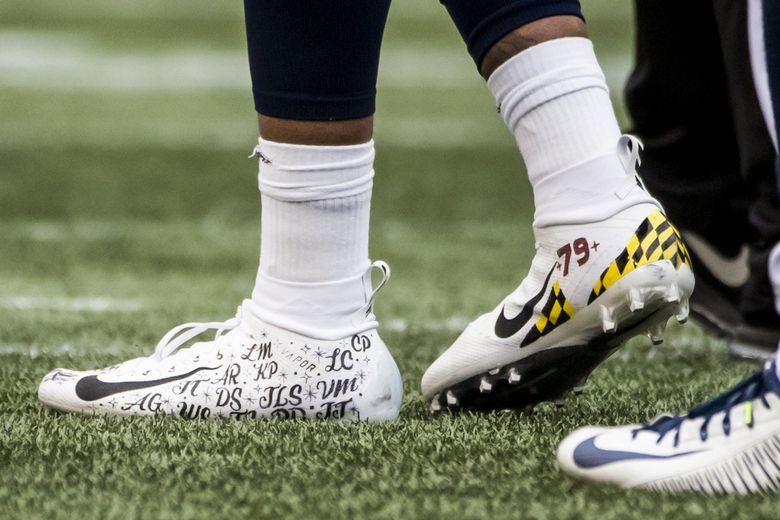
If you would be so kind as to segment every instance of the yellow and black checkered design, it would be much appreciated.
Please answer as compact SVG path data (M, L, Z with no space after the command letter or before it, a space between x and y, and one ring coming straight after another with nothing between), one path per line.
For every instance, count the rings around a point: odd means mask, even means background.
M522 343L521 347L530 343L545 335L551 331L556 327L567 321L575 315L576 311L572 304L567 300L561 289L558 281L555 281L547 301L541 312L541 316L533 327L529 331Z
M690 257L679 232L663 213L656 211L651 214L641 223L623 251L604 271L595 284L588 301L589 304L621 278L640 266L664 259L670 260L678 271L683 264L691 266Z

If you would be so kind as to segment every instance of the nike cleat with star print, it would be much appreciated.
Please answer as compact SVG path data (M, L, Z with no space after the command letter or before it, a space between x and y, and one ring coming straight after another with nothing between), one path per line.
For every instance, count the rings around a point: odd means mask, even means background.
M527 409L543 401L561 401L568 392L581 386L594 368L630 337L647 332L655 344L662 341L667 319L674 315L681 322L688 317L688 303L694 284L689 257L678 232L656 205L643 203L631 207L604 221L588 224L549 227L536 230L537 247L530 271L519 287L493 310L472 322L448 350L441 355L426 372L422 381L422 392L432 411L457 410Z
M723 394L695 408L681 416L662 416L648 424L616 427L586 427L573 432L562 441L558 449L558 462L563 470L575 477L628 488L636 487L665 492L695 491L710 494L741 494L776 491L780 485L780 387L774 363L768 363L764 370L756 373Z
M133 359L108 368L90 371L56 369L45 376L39 386L38 395L40 402L49 409L86 414L152 415L167 414L191 419L223 416L237 418L304 418L382 421L394 420L399 412L403 391L402 380L394 359L378 334L377 323L372 310L376 288L356 318L356 333L337 340L323 340L305 336L270 324L259 318L255 303L246 299L240 307L236 317L224 322L183 324L173 329L164 336L151 356ZM215 339L186 345L208 330L216 330ZM384 262L376 262L386 276L383 282L389 277L389 270Z

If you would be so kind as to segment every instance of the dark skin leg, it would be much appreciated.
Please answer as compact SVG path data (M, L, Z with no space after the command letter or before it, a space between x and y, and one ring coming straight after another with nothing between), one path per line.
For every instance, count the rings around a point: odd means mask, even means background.
M366 143L373 138L373 116L358 119L339 121L306 121L275 118L258 114L260 134L266 140L282 143L329 146L340 146Z
M340 121L303 121L276 118L258 114L260 135L265 139L275 142L308 145L338 146L359 144L367 142L373 137L373 116L359 119ZM486 79L502 64L515 55L539 43L564 37L588 37L585 24L580 18L573 16L557 16L539 20L518 28L506 35L493 46L484 57L479 72Z
M587 37L586 24L577 16L556 16L538 20L518 28L506 35L489 50L483 59L480 68L481 75L486 79L502 64L517 54L537 44L551 40L566 37Z

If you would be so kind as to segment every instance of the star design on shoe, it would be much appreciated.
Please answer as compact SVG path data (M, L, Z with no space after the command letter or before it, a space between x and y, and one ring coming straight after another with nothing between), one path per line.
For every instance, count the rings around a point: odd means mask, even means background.
M190 323L175 327L161 339L152 355L120 363L112 370L79 371L58 368L43 377L38 392L39 399L46 407L62 411L87 414L108 413L127 415L176 415L190 419L204 419L221 416L238 419L271 417L361 420L391 420L398 415L403 387L395 362L379 337L375 326L360 331L380 359L369 366L357 365L357 357L363 351L350 345L355 344L350 336L329 340L316 340L318 356L305 357L303 346L311 348L313 338L267 324L254 314L250 303L245 303L249 310L226 322ZM197 337L210 330L217 330L213 340L200 341ZM261 344L251 330L266 330L267 340Z

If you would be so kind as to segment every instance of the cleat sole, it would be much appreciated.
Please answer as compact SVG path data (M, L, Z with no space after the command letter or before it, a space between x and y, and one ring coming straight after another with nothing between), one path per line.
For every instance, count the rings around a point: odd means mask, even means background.
M634 287L599 302L593 302L592 319L598 320L592 340L566 345L570 333L560 332L560 338L554 346L543 348L516 361L505 364L499 368L491 367L489 371L477 374L441 389L447 396L447 407L451 410L491 411L509 408L523 410L545 401L560 402L569 392L582 393L584 384L593 370L630 338L646 333L655 344L662 342L667 320L673 317L679 320L688 317L688 297L694 285L689 270L682 276L674 276L678 281L666 279L667 285L657 283L662 276L651 278L653 272L673 268L669 262L668 266L652 264L635 271L648 270L651 282L638 289ZM680 301L668 301L670 293ZM602 297L611 294L609 289ZM668 270L662 275L668 276Z
M665 301L669 303L677 303L680 299L680 293L679 288L677 284L673 284L668 287L665 296Z
M602 323L602 329L604 333L614 333L617 329L617 324L615 320L611 311L607 307L602 305L600 308L600 311Z
M651 341L654 345L658 345L663 344L666 325L666 322L660 322L651 327L648 331L647 334Z
M689 316L690 312L689 300L686 298L680 300L679 304L675 313L675 317L678 322L682 324L686 322Z
M452 391L447 391L446 396L447 406L450 407L454 407L458 406L459 402L458 398L455 395Z
M639 289L633 288L629 292L629 308L632 313L642 309L645 307L645 296Z

